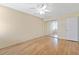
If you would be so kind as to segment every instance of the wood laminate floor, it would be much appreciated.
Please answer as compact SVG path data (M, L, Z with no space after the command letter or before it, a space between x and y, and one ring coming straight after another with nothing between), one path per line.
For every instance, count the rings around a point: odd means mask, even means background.
M0 49L0 54L3 55L79 55L79 43L77 42L70 41L62 39L57 40L52 38L53 37L48 36L44 36L44 37L39 38L28 41L23 43L19 44L9 47L2 49Z

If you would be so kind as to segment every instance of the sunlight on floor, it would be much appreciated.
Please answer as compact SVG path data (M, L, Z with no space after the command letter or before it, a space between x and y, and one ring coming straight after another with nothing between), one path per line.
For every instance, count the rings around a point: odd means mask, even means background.
M51 39L54 46L57 47L59 43L58 35L54 35L50 37L52 38Z

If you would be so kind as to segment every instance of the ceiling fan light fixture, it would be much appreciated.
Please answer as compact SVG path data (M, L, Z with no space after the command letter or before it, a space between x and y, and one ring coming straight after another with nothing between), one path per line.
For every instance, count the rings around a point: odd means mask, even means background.
M40 11L40 15L42 15L46 13L44 11Z

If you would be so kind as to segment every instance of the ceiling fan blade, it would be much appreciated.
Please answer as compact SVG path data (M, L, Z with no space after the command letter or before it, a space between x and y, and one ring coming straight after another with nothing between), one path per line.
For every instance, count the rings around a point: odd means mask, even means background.
M47 5L43 5L42 8L42 9L46 9Z
M45 12L50 12L50 10L45 10Z

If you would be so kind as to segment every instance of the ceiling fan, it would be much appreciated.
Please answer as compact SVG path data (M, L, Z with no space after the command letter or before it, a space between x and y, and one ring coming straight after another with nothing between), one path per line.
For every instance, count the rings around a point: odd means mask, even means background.
M47 9L45 9L49 6L48 5L44 3L42 4L37 4L36 8L29 8L31 9L35 9L36 11L35 12L40 14L41 15L46 14L44 13L51 12Z

